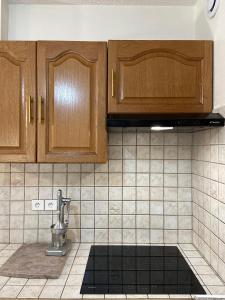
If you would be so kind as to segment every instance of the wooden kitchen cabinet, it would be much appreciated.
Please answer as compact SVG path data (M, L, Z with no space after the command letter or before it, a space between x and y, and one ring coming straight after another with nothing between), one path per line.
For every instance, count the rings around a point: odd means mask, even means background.
M106 110L106 98L107 50L106 43L100 42L43 42L37 42L37 70L38 112L38 147L37 158L38 162L105 162L107 158Z
M109 41L108 48L108 113L146 113L150 114L175 113L208 113L212 111L212 51L213 45L211 41Z
M36 158L36 42L10 42L0 41L0 110L1 114L0 119L0 162L35 162Z

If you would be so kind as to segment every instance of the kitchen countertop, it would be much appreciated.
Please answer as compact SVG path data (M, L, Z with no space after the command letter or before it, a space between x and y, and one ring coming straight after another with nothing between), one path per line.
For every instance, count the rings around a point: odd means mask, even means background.
M195 297L195 295L130 295L98 295L94 294L88 295L81 295L80 290L85 270L91 244L81 244L77 243L72 245L72 249L67 259L61 275L58 279L34 279L22 278L6 277L0 276L0 298L3 299L13 298L36 299L79 299L83 298L96 299L106 298L111 299L137 298L144 299L148 298L153 299L163 299L167 298L174 299L190 299ZM225 284L202 257L192 244L179 244L177 245L204 288L208 295L225 295ZM0 266L22 245L17 244L0 244Z

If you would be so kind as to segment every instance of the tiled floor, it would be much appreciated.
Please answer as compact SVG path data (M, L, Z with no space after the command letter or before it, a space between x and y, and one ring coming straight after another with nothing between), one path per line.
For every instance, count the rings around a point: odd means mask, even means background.
M179 298L179 295L104 295L83 295L79 294L87 261L91 244L73 244L73 248L69 255L62 273L59 279L51 279L47 280L43 279L34 279L16 278L0 277L0 298L60 298L64 299L97 298ZM207 293L207 294L218 295L225 295L225 285L194 247L192 244L179 244L178 247L190 265L192 269L202 284ZM16 250L21 245L15 244L6 245L2 244L0 247L0 265L4 263ZM193 295L182 295L182 298L189 298L194 297Z

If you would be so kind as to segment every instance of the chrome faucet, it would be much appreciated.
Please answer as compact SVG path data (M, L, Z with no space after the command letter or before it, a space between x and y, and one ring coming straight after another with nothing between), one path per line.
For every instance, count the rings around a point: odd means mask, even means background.
M58 206L59 210L59 219L60 223L68 225L69 223L69 213L71 198L64 198L62 195L62 190L59 189L57 193ZM64 209L66 205L67 213L67 217L65 221L64 220Z
M62 194L62 190L59 189L57 193L57 197L58 215L57 222L51 226L52 240L52 241L49 247L46 251L46 255L57 256L61 256L66 255L66 253L70 250L71 242L71 241L67 239L67 233L69 221L69 215L71 198L64 198ZM65 215L65 208L66 210L66 218Z

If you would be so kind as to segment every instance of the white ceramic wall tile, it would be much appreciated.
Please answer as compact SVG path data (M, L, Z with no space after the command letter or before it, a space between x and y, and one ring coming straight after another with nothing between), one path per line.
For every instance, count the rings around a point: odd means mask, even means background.
M224 147L225 133L224 128L218 129L215 128L193 133L192 174L193 204L193 241L195 245L202 254L212 266L219 274L224 281L225 279L224 265L225 260L224 249L225 220L224 216L225 210L224 204L225 194L224 184L225 172ZM214 282L210 270L202 268L205 273L202 278L208 284L212 285L211 292L220 290L220 282Z
M5 205L0 210L0 242L26 242L49 241L51 236L49 228L56 216L50 212L36 212L31 210L31 199L49 199L56 198L57 189L61 188L66 195L72 198L69 234L73 241L94 242L104 243L109 242L146 243L150 241L156 243L167 241L169 244L178 240L191 240L192 216L191 173L195 163L191 164L191 157L192 133L175 133L149 132L149 128L110 128L109 133L109 159L107 163L101 164L0 164L0 200L4 200ZM217 194L222 200L225 189L214 183L221 170L214 164L210 171L209 198ZM214 216L217 207L223 221L224 204L210 206ZM214 142L210 150L215 161L218 151ZM21 291L21 295L29 293L33 291ZM220 257L224 251L220 244ZM213 244L213 237L209 237ZM222 146L219 153L222 153ZM185 237L181 236L185 233Z

